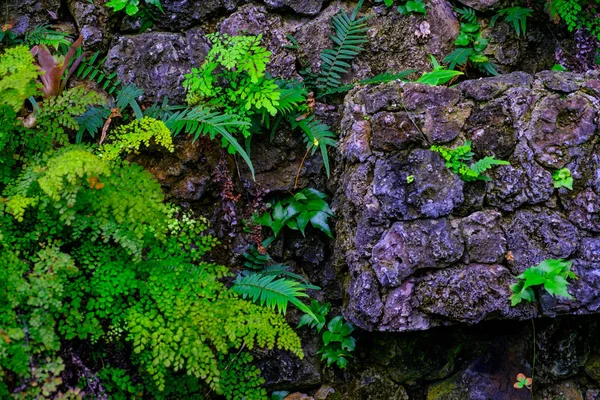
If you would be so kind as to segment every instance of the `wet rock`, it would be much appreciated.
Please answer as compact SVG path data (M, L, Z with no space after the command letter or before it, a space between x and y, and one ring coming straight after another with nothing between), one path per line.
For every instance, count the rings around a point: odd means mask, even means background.
M481 321L490 315L497 315L509 318L524 319L531 316L531 307L515 308L510 306L509 298L511 294L510 288L513 278L505 267L498 265L483 265L473 264L462 268L458 267L430 273L419 279L414 289L412 300L413 306L423 313L433 317L440 317L457 322L476 323Z
M527 268L536 265L547 258L568 258L576 252L579 244L579 233L574 225L557 212L536 212L524 210L516 212L506 225L507 248L511 251L514 258L514 273L518 274Z
M396 287L406 278L414 273L417 269L436 268L443 268L457 261L462 256L464 249L463 241L447 220L443 219L421 220L411 222L397 222L391 228L373 248L372 263L373 268L381 285L385 287Z
M501 0L460 0L460 3L479 11L485 11L496 10L502 7L505 1Z
M385 372L381 373L373 370L366 370L352 383L349 389L349 398L375 400L408 400L408 396L404 388L390 379Z
M523 142L519 142L512 157L509 158L510 165L501 166L493 169L488 173L492 180L487 187L486 200L488 204L502 209L506 211L513 211L525 204L535 205L548 200L554 191L552 174L535 162L532 150Z
M459 224L461 233L466 246L467 262L493 264L502 262L507 251L505 234L501 226L501 214L495 211L484 211L474 213L467 217L461 220Z
M103 4L98 4L84 0L72 0L68 2L69 10L76 23L80 33L83 37L83 45L86 50L91 51L99 51L104 52L107 48L113 36L113 28L112 30L113 21L109 21L109 9Z
M308 0L304 1L286 0L263 0L266 5L273 8L277 9L284 8L289 8L296 13L306 15L317 15L322 8L323 4L323 0Z
M426 150L416 149L407 156L403 154L391 157L386 160L378 160L375 167L373 182L373 193L381 203L382 211L388 218L413 219L420 217L436 218L450 214L454 208L464 202L463 187L463 182L445 166L445 162L438 153ZM413 178L409 183L409 175Z
M589 357L584 366L585 373L591 378L600 383L600 354L594 354Z
M517 132L513 118L510 111L510 106L506 98L495 100L491 100L480 109L473 111L467 122L465 129L468 133L468 136L472 142L472 149L479 157L488 156L494 156L499 159L507 159L513 152L517 143Z
M37 26L43 24L47 24L56 21L60 15L59 13L61 2L60 0L48 0L43 2L38 0L25 0L13 1L5 0L0 7L0 20L3 24L10 23L14 26L10 29L15 33L21 35L31 30Z
M552 385L548 387L545 387L538 391L536 391L533 398L536 400L563 400L584 400L584 398L578 383L572 379L567 381L559 382Z
M374 274L367 272L363 272L356 278L352 280L347 290L348 292L349 301L345 309L344 315L346 319L360 327L367 330L373 329L376 326L383 311L383 304L379 295L379 284Z
M523 360L519 357L525 352L523 341L506 339L491 343L489 350L477 358L464 369L448 379L432 384L427 391L427 400L531 400L530 391L515 389L513 385L516 375L524 370Z
M569 317L561 319L552 324L542 322L536 323L536 342L537 348L536 371L536 377L540 383L544 383L568 378L576 375L585 363L590 353L590 340L596 335L597 327L596 322L585 319Z
M238 5L244 2L244 0L161 0L162 7L164 11L164 14L152 8L152 12L156 19L155 24L158 28L178 32L192 28L200 23L205 22L208 16L215 15L222 11L234 11Z
M161 32L149 32L137 35L117 36L113 42L109 51L106 65L109 70L117 72L120 80L125 84L133 83L145 90L145 100L150 102L161 101L167 95L171 103L183 103L185 99L185 91L182 85L184 79L184 75L190 72L192 66L198 67L207 54L210 46L201 29L188 31L185 35L181 34Z
M526 88L530 87L533 81L533 77L531 75L521 72L514 72L514 73L483 79L462 81L459 85L459 88L464 92L465 96L473 99L477 101L488 101L498 97L509 89L517 87L520 88Z
M542 100L534 112L530 128L526 134L535 155L535 160L546 167L557 168L562 168L574 158L583 157L592 149L585 145L592 137L596 129L595 120L597 113L590 101L581 95L573 95L563 99L557 95L551 95Z
M402 112L382 112L374 115L371 120L372 132L371 137L372 149L382 151L402 150L407 149L410 144L421 142L423 139L418 129L410 118L408 113Z

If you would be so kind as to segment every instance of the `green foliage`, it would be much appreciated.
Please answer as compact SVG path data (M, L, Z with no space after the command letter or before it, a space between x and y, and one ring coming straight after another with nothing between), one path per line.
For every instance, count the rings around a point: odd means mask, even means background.
M274 204L271 212L267 212L257 218L257 222L264 226L271 228L276 238L284 226L294 230L299 230L304 236L305 230L309 223L314 227L320 230L331 238L334 238L327 220L334 215L325 199L326 195L319 191L311 188L306 188L293 195L276 202Z
M577 279L577 276L571 271L572 261L567 261L560 259L548 259L535 266L530 267L517 277L518 282L510 286L513 293L510 298L511 302L511 306L515 306L523 300L530 302L535 301L535 295L532 287L538 286L542 286L550 295L564 297L570 299L574 298L568 292L567 287L569 283L566 279Z
M339 368L345 368L348 363L348 358L353 356L350 353L354 351L356 343L355 339L351 335L355 328L349 323L344 321L342 316L337 316L327 323L327 330L324 331L322 336L323 342L323 346L319 349L318 353L322 355L322 360L326 360L328 367L335 363Z
M246 301L224 283L229 269L206 261L206 255L218 242L206 232L208 225L205 220L166 205L159 184L141 167L123 160L118 156L153 142L172 149L168 127L164 122L144 115L108 132L109 143L99 147L69 144L69 138L80 128L75 118L85 112L88 105L106 102L101 95L74 88L40 102L34 123L23 125L16 117L23 104L4 105L0 117L0 178L0 370L0 398L75 398L79 390L69 387L62 397L64 363L61 357L75 341L97 360L109 344L118 347L131 369L127 371L102 363L88 365L113 398L178 398L204 395L209 391L234 399L258 399L266 396L258 370L251 364L252 358L240 350L260 347L285 349L303 357L299 339L282 315L268 308ZM138 92L131 90L116 101L137 114L132 98Z
M60 46L70 47L72 43L68 40L70 36L68 33L57 31L49 28L48 24L43 24L35 27L26 33L24 38L24 42L27 46L44 45L58 50Z
M490 25L492 28L499 17L503 17L514 29L517 34L517 36L526 35L526 24L527 18L532 16L533 10L528 8L517 6L501 9L498 14L493 17L490 23Z
M434 86L442 85L449 82L458 76L462 75L463 73L459 71L451 70L453 69L448 70L443 66L439 64L435 57L431 55L431 59L433 67L432 72L423 73L423 75L415 82L429 85Z
M449 63L449 69L452 70L457 66L465 67L469 64L491 75L498 75L495 67L483 53L490 40L484 38L481 34L481 28L473 9L464 7L466 8L454 8L461 21L460 26L461 30L454 44L459 47L443 59L444 63Z
M398 6L398 12L403 15L411 13L418 13L424 16L426 15L426 6L423 0L409 0L404 4Z
M438 153L446 160L446 167L456 174L465 181L474 181L479 180L486 181L490 181L490 178L484 175L484 172L496 165L511 165L508 161L494 159L494 156L487 156L473 164L468 164L472 159L474 154L471 150L471 141L466 141L464 145L451 149L444 146L432 146L430 150Z
M110 94L118 90L121 85L121 83L117 76L117 72L116 71L110 74L105 73L102 67L105 63L106 57L98 60L99 53L101 52L97 51L90 57L83 57L79 66L76 72L77 77L94 81Z
M562 168L554 172L553 177L554 184L554 188L559 188L563 187L573 191L573 178L569 169L567 168Z
M548 0L548 11L552 17L557 21L562 20L566 25L569 31L573 31L582 28L590 33L600 39L600 23L597 17L600 10L599 6L600 2L597 0Z
M286 314L288 303L292 304L305 313L317 320L311 309L299 299L308 296L305 292L306 288L315 289L312 286L303 284L293 279L282 278L278 278L274 275L264 275L256 273L245 275L238 275L233 286L233 291L239 294L244 298L249 298L253 301L272 310L277 310L281 314Z
M17 113L21 108L25 99L35 94L38 90L38 86L36 80L40 72L38 68L34 63L34 58L25 46L19 46L7 49L0 57L0 107L5 106L12 108Z
M160 12L164 13L160 0L109 0L105 5L116 12L123 10L128 15L132 17L139 17L141 21L141 27L140 31L142 32L151 27L155 19L148 9L148 5L151 5L157 8Z
M128 124L113 130L111 143L105 144L100 148L101 157L106 160L115 160L123 153L138 152L141 145L149 148L151 140L155 144L162 147L171 152L175 151L172 143L171 132L163 122L149 117L145 117L139 120L135 120Z
M297 327L308 326L309 328L313 328L317 330L317 332L321 332L321 331L325 325L326 320L325 319L331 308L329 303L322 304L316 300L311 300L310 308L314 316L316 316L316 319L309 314L304 314L301 318Z
M568 71L567 68L566 68L560 64L554 64L552 68L551 67L551 71L560 72L566 72Z
M353 12L349 15L342 10L332 18L331 23L335 33L331 37L336 46L331 49L326 49L321 52L321 70L317 82L318 89L323 90L327 88L336 88L341 86L341 75L345 74L351 66L350 63L363 49L361 45L368 42L366 34L368 28L365 22L370 17L357 18L358 13L362 5L364 0L360 0Z

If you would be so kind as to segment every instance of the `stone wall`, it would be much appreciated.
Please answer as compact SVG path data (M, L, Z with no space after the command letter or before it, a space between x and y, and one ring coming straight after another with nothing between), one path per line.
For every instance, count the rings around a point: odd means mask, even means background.
M531 317L596 313L599 307L600 242L598 128L600 81L597 74L580 75L563 73L543 72L533 76L522 73L464 82L453 88L427 86L401 82L357 89L346 98L339 150L344 164L335 206L340 217L337 224L336 265L346 271L346 317L364 329L396 332L427 329L461 322L472 324L488 319L527 319ZM547 258L574 259L574 270L579 277L569 288L575 300L559 299L542 293L538 303L509 306L510 286L517 274ZM464 182L447 168L441 155L428 149L433 143L456 147L466 141L471 140L476 159L491 155L510 161L510 165L498 167L489 172L490 182ZM553 188L553 172L562 167L569 168L574 178L573 190Z

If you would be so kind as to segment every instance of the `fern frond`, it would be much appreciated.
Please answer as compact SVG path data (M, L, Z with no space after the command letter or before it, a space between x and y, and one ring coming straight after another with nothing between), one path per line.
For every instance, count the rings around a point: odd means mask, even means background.
M137 119L142 119L144 116L142 111L136 99L137 98L143 95L144 91L133 84L130 84L125 86L117 93L116 102L117 107L122 110L128 105L132 108Z
M466 64L470 57L474 52L473 48L466 47L462 47L456 49L445 57L442 62L449 63L448 69L453 70L457 65L462 66Z
M280 114L287 115L297 110L298 107L306 103L307 95L306 89L305 89L300 85L290 86L292 87L281 88L281 96L279 100L279 104L275 107Z
M477 22L477 17L474 9L466 7L462 8L455 8L456 13L459 14L460 19L467 22L472 24L476 24L478 21Z
M38 45L44 45L50 47L54 47L57 51L61 44L67 47L71 47L71 41L69 41L70 35L67 33L50 29L48 24L44 24L35 27L35 28L25 34L24 43L31 47Z
M357 19L358 12L361 7L364 0L360 0L350 16L342 10L332 18L332 25L335 31L335 35L330 36L337 46L332 49L326 49L322 51L320 57L322 62L320 75L317 80L317 87L323 89L330 87L337 87L341 85L341 75L345 74L351 66L350 63L363 49L360 45L368 42L366 32L368 28L365 22L370 16Z
M314 154L317 148L320 149L326 171L328 178L330 175L330 168L328 154L328 146L337 146L337 138L335 134L330 131L330 127L319 120L317 120L314 115L297 122L294 117L289 119L293 127L300 127L305 134L305 142L307 142L307 148L312 149L311 154Z
M250 123L240 120L234 115L220 113L204 107L199 106L194 108L177 111L171 114L163 121L175 136L183 131L190 135L194 136L194 141L200 136L208 136L213 140L218 134L224 139L224 143L241 155L248 166L254 178L254 169L251 161L248 155L235 138L228 131L228 127L249 127Z
M98 51L91 56L90 58L84 57L76 73L79 78L92 80L94 81L110 94L117 90L121 87L121 82L117 77L117 71L107 75L99 66L104 65L105 57L99 61L96 61L100 53Z
M85 132L88 132L92 138L95 138L95 134L103 127L104 123L111 113L111 110L107 106L102 107L88 107L83 114L74 117L74 120L80 125L76 137L76 143L81 143Z
M309 296L305 292L305 286L294 280L283 278L278 278L272 275L251 274L243 276L238 275L231 290L245 298L249 298L254 302L283 314L287 312L288 303L292 304L302 311L310 315L317 321L317 318L309 307L300 301L300 298Z
M487 156L477 162L471 166L471 169L478 174L481 174L490 169L495 165L510 165L509 161L499 160L496 159L492 156Z

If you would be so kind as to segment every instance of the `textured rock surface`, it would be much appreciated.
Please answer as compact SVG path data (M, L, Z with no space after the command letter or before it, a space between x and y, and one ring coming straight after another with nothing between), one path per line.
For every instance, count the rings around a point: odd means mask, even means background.
M340 217L337 225L336 264L347 271L347 290L346 317L364 329L394 331L420 330L459 322L474 323L491 318L527 319L533 316L595 313L600 305L596 295L599 288L600 242L595 235L600 231L597 123L599 108L596 76L544 72L534 76L519 73L464 83L453 89L412 84L394 83L354 90L346 99L339 149L343 164L336 204ZM547 258L575 259L574 269L581 278L569 287L576 300L555 299L543 294L537 303L511 308L508 300L515 275ZM490 155L509 160L511 165L498 167L488 173L491 182L464 182L446 168L442 157L428 149L431 144L442 143L454 148L466 140L472 140L476 159ZM574 191L553 188L552 173L562 167L569 167L575 179Z
M145 101L161 101L166 95L172 103L183 103L185 99L185 92L182 86L184 75L190 72L192 66L199 66L210 49L210 44L201 29L188 30L185 34L158 32L149 32L137 35L127 35L117 36L111 45L106 62L108 69L112 71L117 71L119 79L126 84L133 83L145 90Z

